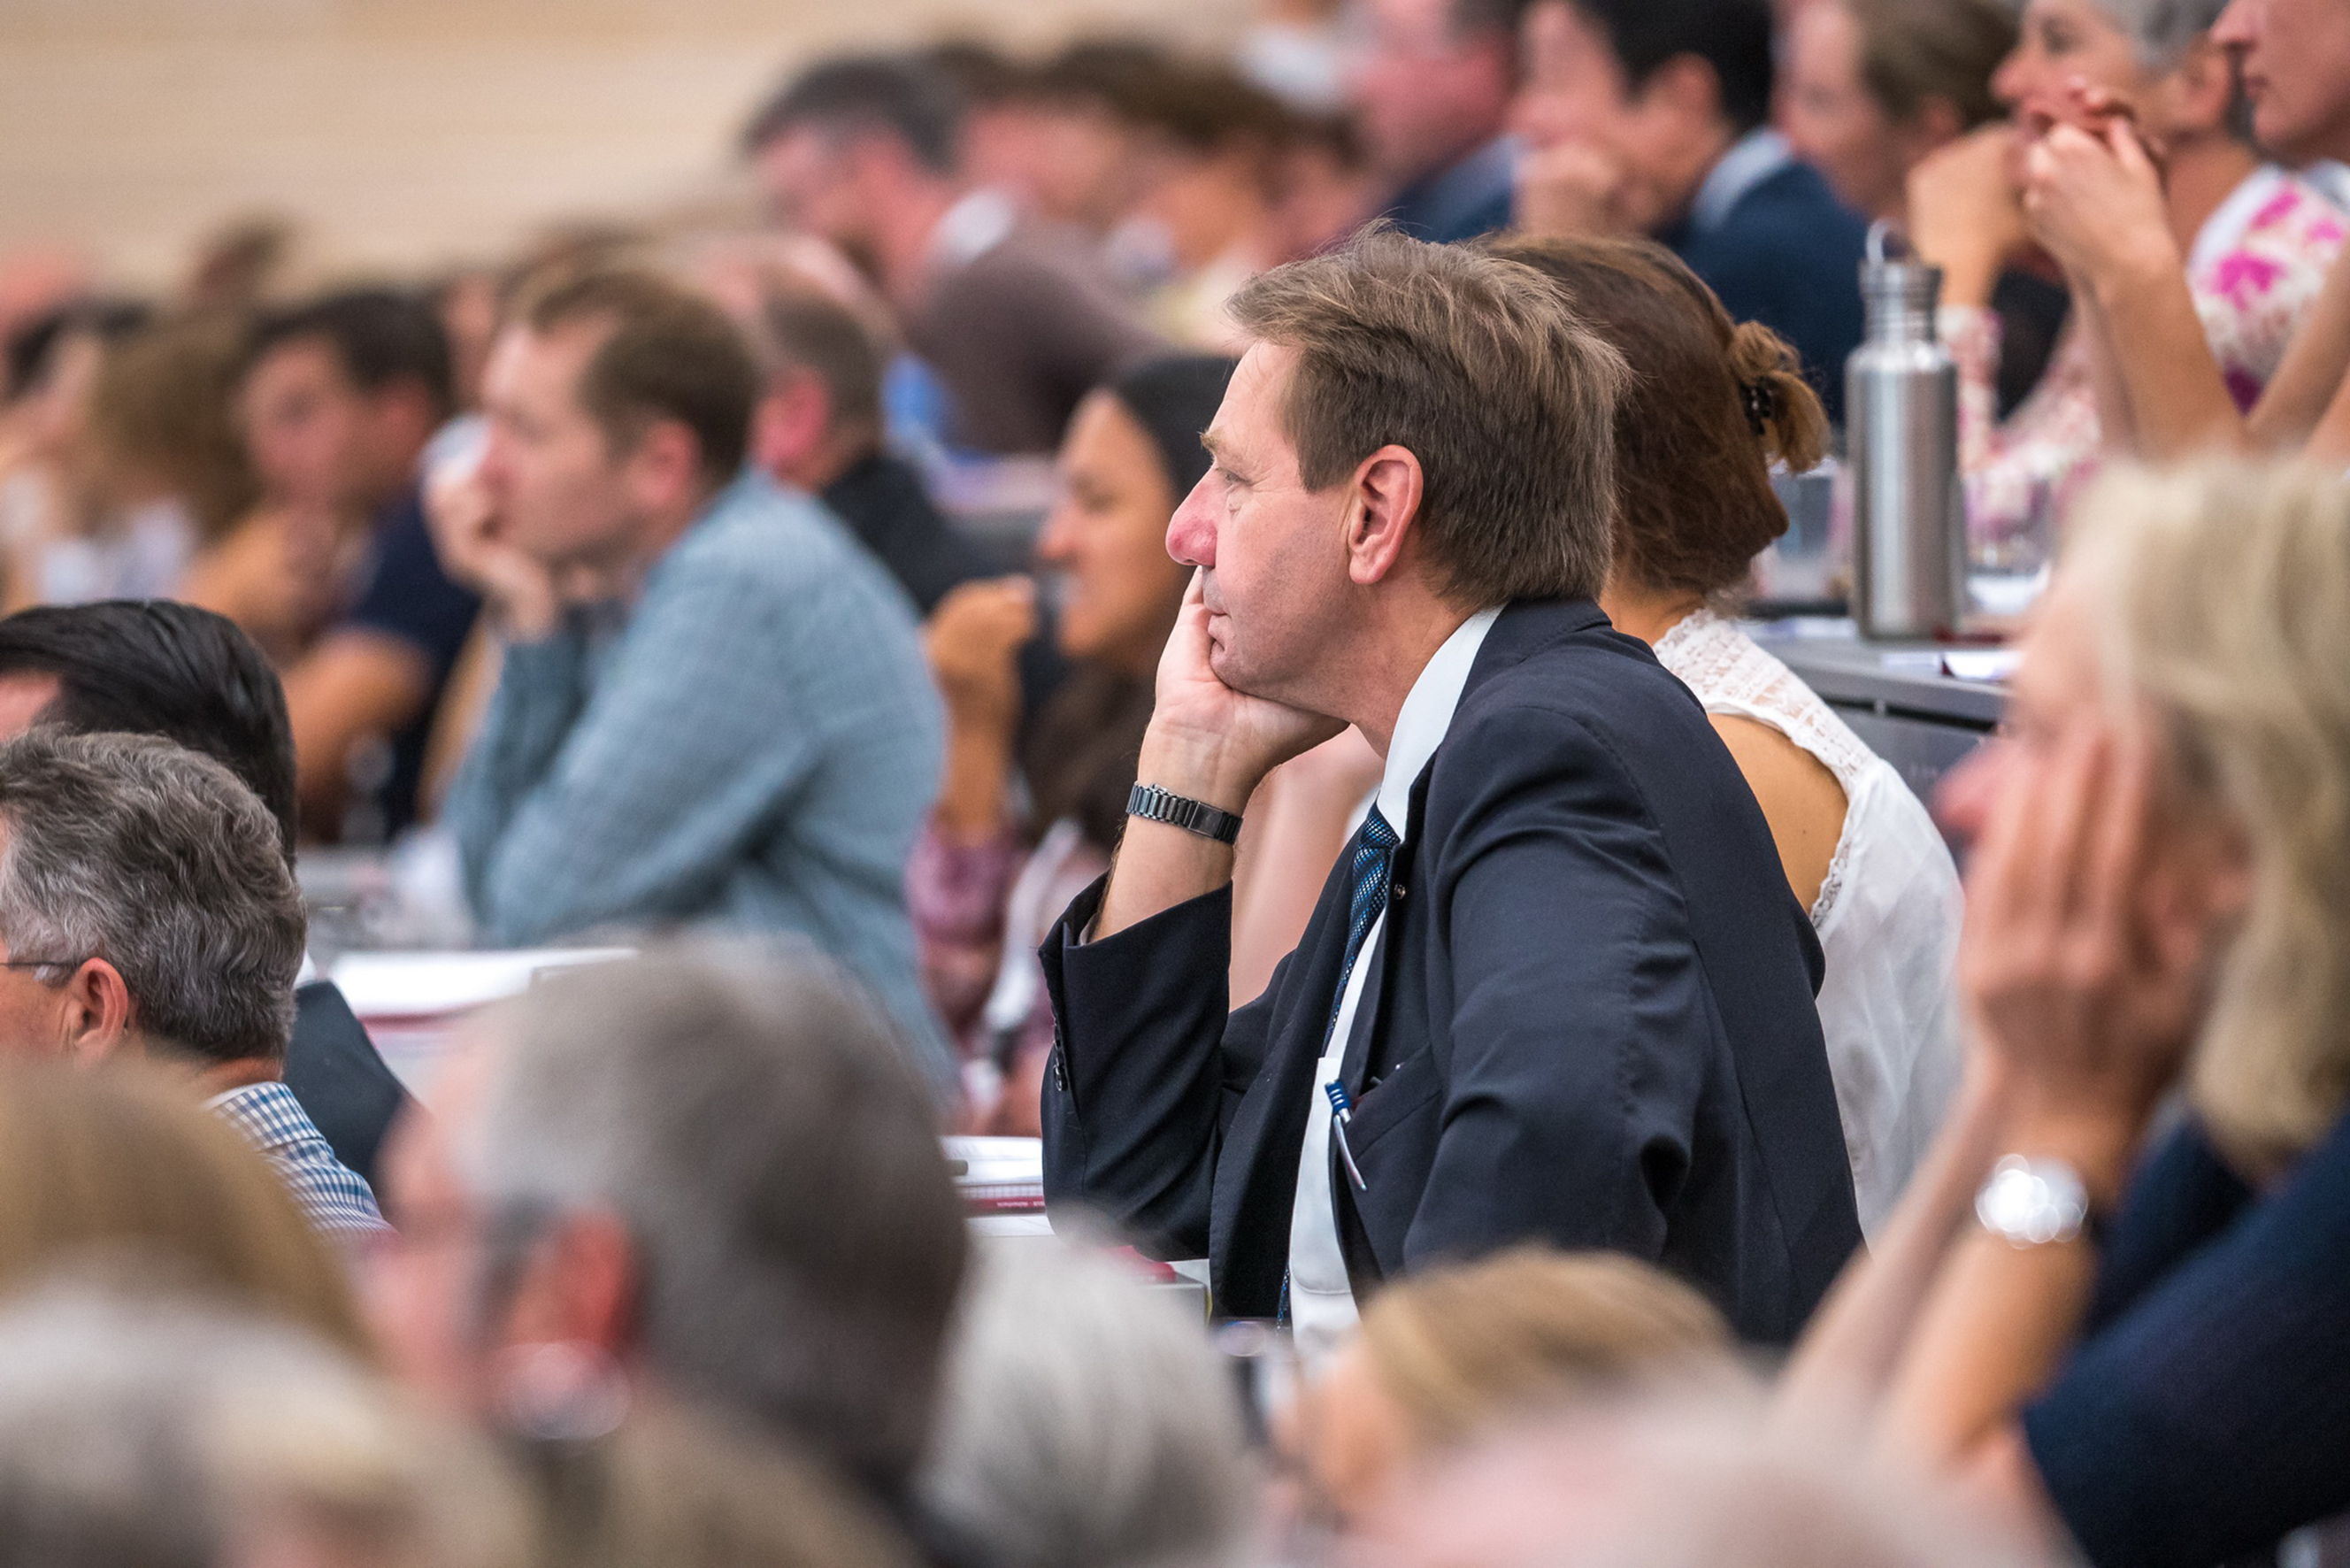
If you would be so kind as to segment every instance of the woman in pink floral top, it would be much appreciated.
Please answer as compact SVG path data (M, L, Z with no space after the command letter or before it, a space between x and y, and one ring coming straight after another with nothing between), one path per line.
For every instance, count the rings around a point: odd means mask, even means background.
M2106 439L2087 291L2074 279L2075 313L2041 383L2004 422L1995 416L2000 327L1988 305L1992 281L2033 239L2021 197L2022 161L2030 145L2061 124L2098 130L2116 117L2129 117L2146 139L2166 149L2165 211L2209 344L2238 407L2248 410L2270 379L2345 236L2344 213L2313 184L2262 161L2244 134L2234 70L2207 35L2223 0L2197 0L2159 7L2093 0L2030 0L2018 46L1994 80L2014 114L2010 125L1980 132L1930 159L1912 175L1911 207L1917 247L1946 271L1939 330L1960 370L1960 455L1970 529L1980 545L2049 526L2092 475Z
M1074 417L1060 456L1064 493L1043 527L1036 552L1063 589L1055 636L1073 671L1023 736L1015 655L1037 629L1036 585L1025 576L967 585L942 601L931 621L928 648L949 711L948 773L941 801L908 868L908 893L931 998L951 1028L964 1060L968 1125L978 1131L1034 1135L1053 1026L1035 950L1055 919L1108 865L1152 707L1153 675L1189 577L1163 542L1173 510L1208 466L1200 438L1219 406L1232 361L1191 355L1148 363L1089 396Z

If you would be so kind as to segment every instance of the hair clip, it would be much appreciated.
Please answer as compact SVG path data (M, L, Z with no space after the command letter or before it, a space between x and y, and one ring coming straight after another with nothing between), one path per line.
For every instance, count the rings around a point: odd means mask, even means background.
M1758 439L1766 436L1777 411L1778 395L1776 388L1764 380L1744 382L1742 388L1743 405L1752 432Z

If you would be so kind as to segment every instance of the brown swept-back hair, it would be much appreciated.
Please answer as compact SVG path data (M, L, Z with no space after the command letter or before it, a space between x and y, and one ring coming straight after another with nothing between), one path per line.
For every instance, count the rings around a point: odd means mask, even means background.
M639 268L595 266L558 273L527 286L513 318L541 335L577 324L602 327L607 334L581 372L576 394L582 408L598 421L615 454L632 449L651 423L663 418L682 423L696 438L702 478L713 489L730 482L743 462L759 382L755 363L742 336L715 305L651 271Z
M1478 608L1515 599L1596 596L1606 580L1611 555L1616 483L1612 424L1626 369L1620 357L1538 270L1496 254L1419 242L1389 230L1371 229L1336 252L1272 269L1241 290L1229 308L1252 339L1296 351L1284 416L1305 486L1318 491L1343 482L1369 454L1390 443L1410 451L1423 469L1424 492L1415 525L1437 593L1452 603Z
M1858 73L1862 85L1891 119L1909 121L1933 99L1947 100L1958 117L1960 129L1968 130L2003 118L2007 112L1991 86L1995 70L2015 46L2019 30L2014 9L2001 0L1844 0L1858 35Z
M0 1293L12 1293L58 1270L136 1268L141 1280L187 1288L310 1330L348 1351L366 1355L369 1351L340 1261L312 1229L274 1171L224 1123L193 1103L193 1091L126 1067L78 1073L48 1064L0 1066Z
M1801 375L1794 349L1758 323L1735 324L1710 288L1676 257L1652 242L1615 240L1511 241L1495 244L1493 252L1535 268L1564 286L1579 315L1632 366L1630 384L1617 407L1614 435L1618 500L1616 571L1620 579L1652 592L1725 597L1743 585L1753 556L1785 532L1787 516L1769 481L1773 459L1799 472L1819 462L1829 431L1818 396Z

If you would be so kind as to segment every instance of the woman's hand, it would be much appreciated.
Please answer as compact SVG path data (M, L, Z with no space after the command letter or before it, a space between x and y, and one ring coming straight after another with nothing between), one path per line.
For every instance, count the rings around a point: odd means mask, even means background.
M1143 745L1139 779L1239 815L1261 782L1276 766L1339 733L1344 722L1235 691L1219 679L1211 663L1210 611L1204 597L1206 568L1199 568L1188 588L1158 670L1154 714Z
M2103 294L2136 280L2183 271L2184 264L2173 237L2159 171L2128 119L2117 113L2100 116L2094 130L2059 124L2032 146L2025 157L2024 208L2034 235L2080 286Z
M1515 169L1517 228L1527 234L1546 239L1627 234L1637 229L1626 200L1627 179L1620 162L1597 146L1584 141L1572 141L1525 151Z
M1017 665L1017 650L1036 635L1036 584L1027 576L1016 576L962 584L939 603L924 630L925 650L952 722L959 729L1002 738L1006 746L1019 722L1022 701Z
M2018 757L1973 855L1959 961L1960 987L1979 1043L2011 1094L2010 1143L2016 1152L2064 1157L2081 1170L2093 1193L2109 1201L2116 1195L2154 1106L2177 1080L2207 1005L2210 945L2208 925L2175 898L2155 896L2153 858L2158 837L2150 739L2100 725L2066 737L2046 761Z
M1984 127L1929 155L1912 170L1908 180L1908 234L1918 255L1944 270L1943 303L1981 307L1988 305L2000 272L2028 245L2030 236L2017 182L2017 132L2004 123Z

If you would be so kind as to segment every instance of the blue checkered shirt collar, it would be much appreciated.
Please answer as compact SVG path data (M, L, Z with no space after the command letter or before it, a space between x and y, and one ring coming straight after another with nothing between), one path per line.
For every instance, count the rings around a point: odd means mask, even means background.
M389 1231L368 1181L341 1163L290 1089L281 1082L264 1082L226 1092L207 1105L270 1162L315 1229L333 1238Z

